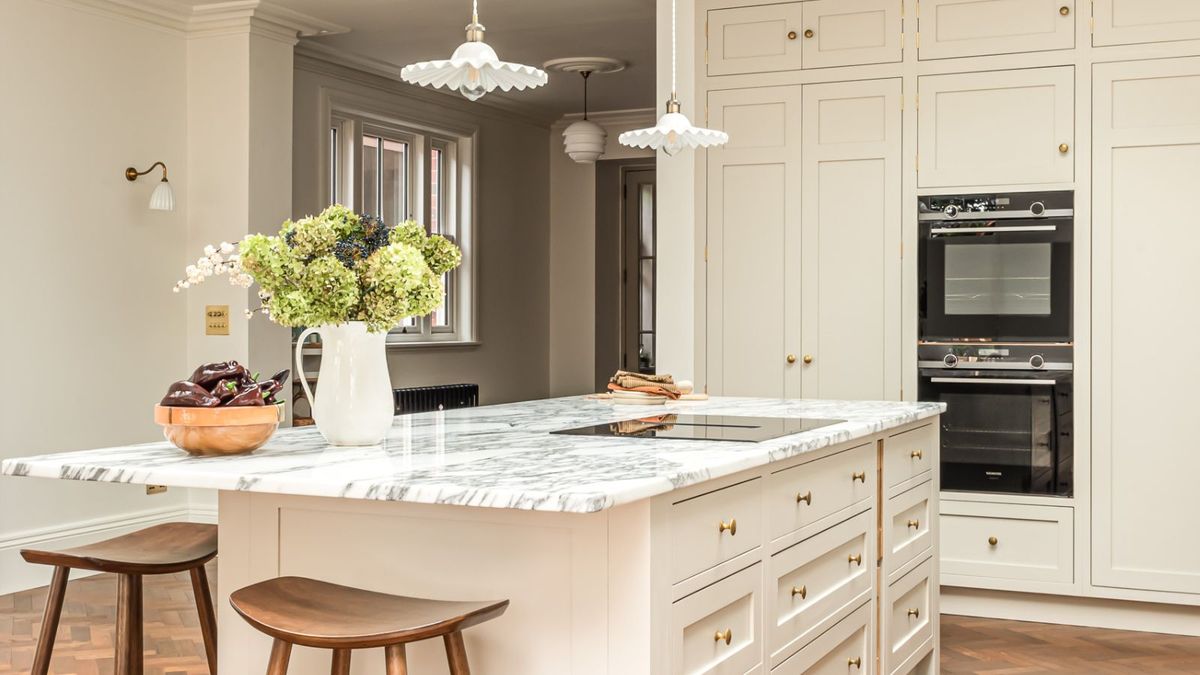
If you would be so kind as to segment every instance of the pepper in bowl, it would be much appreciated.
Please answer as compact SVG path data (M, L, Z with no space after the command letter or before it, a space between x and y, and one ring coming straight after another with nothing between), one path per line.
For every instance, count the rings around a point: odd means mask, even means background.
M245 454L262 447L277 429L283 415L283 403L277 397L290 375L289 369L263 380L235 361L201 364L188 379L173 383L159 405L155 406L155 421L164 427L164 436L173 444L191 454L200 456Z

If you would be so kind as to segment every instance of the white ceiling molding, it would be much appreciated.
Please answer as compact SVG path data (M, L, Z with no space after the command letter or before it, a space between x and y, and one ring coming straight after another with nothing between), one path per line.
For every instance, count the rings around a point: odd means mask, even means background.
M349 32L349 28L261 0L235 0L200 4L190 7L165 0L41 0L49 3L144 26L191 36L206 36L243 33L249 30L280 39L294 41L301 37L335 34Z
M64 7L133 24L181 34L187 30L188 20L190 13L186 7L163 0L41 0L46 3Z

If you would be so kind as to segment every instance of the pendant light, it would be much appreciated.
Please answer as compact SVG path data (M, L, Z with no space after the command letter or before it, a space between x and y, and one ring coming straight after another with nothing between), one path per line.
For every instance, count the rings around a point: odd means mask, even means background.
M588 119L588 85L590 76L619 72L627 66L623 61L604 57L571 57L547 61L542 67L548 70L579 73L582 77L584 86L583 119L573 122L563 131L564 151L577 163L592 164L604 153L607 137L607 132L604 127Z
M405 66L401 71L401 80L422 86L441 87L459 91L467 100L476 101L487 93L497 88L507 92L512 89L522 90L545 85L549 79L544 71L531 66L500 61L495 51L483 41L485 29L478 20L478 0L473 0L472 22L466 28L467 40L457 48L450 59L422 62Z
M718 146L727 143L729 139L728 134L722 131L693 126L689 119L682 114L676 91L677 68L676 13L676 0L672 0L672 76L671 95L666 104L666 113L659 120L655 127L623 132L619 137L619 142L623 145L640 148L661 149L670 156L685 148L692 148Z

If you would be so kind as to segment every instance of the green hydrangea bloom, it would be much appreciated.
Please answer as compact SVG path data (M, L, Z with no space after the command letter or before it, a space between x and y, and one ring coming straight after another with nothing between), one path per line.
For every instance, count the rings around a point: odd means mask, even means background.
M409 245L418 249L422 248L426 238L426 232L424 227L415 221L411 220L407 220L393 228L390 234L390 241L393 243L401 243Z
M461 250L445 237L436 234L430 236L425 240L422 251L425 260L433 273L439 276L455 268L461 263L462 257Z

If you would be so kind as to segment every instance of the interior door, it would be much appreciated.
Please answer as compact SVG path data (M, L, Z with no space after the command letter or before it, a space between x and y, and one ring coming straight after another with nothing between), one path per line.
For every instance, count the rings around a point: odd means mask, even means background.
M980 186L1070 182L1073 178L1074 67L1063 67L926 76L918 78L919 98L918 124L919 128L918 185L924 187Z
M800 304L787 303L788 346L803 353L800 359L788 367L788 395L808 398L881 400L900 398L901 216L901 79L806 85L803 92L802 264L788 264L789 271L800 268Z
M621 319L622 351L621 362L623 370L653 374L656 366L655 296L657 272L656 258L655 191L655 169L637 169L624 172L623 183L622 249L623 253Z
M708 75L726 75L799 69L801 65L802 45L800 40L802 13L800 1L787 3L709 10L707 17L706 30L708 43L706 57Z
M1094 0L1094 18L1095 24L1093 45L1100 46L1194 39L1200 39L1200 3L1195 0Z
M803 33L802 64L804 68L811 68L899 62L902 58L900 2L896 0L811 0L803 3Z
M1075 42L1075 0L922 0L918 5L920 40L919 56L922 60L1074 48Z
M789 269L788 260L800 260L801 86L711 91L709 95L710 126L726 130L731 138L727 145L707 151L707 382L710 395L784 396L784 310L799 312L798 272Z
M1200 538L1196 537L1196 476L1200 475L1200 455L1197 451L1195 382L1200 381L1200 361L1185 354L1151 364L1144 356L1147 350L1175 339L1186 341L1200 332L1200 316L1192 301L1200 292L1200 269L1195 258L1195 179L1200 173L1200 57L1095 65L1094 83L1093 346L1093 465L1092 580L1094 585L1200 594Z

